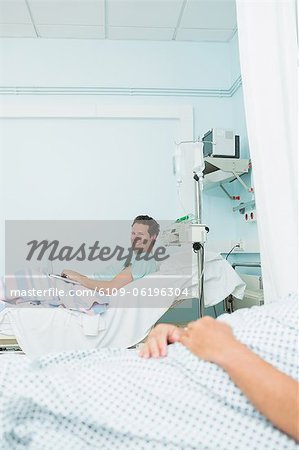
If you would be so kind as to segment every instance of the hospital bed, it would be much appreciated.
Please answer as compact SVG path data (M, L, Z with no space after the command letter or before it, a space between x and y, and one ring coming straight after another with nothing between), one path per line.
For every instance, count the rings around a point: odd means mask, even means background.
M138 356L137 352L119 349L86 350L47 355L33 361L25 355L17 356L1 355L0 374L1 396L0 421L1 425L0 440L4 449L20 448L53 449L62 450L71 448L84 449L92 448L121 449L194 449L205 448L238 450L247 448L259 450L266 449L277 449L294 450L298 448L296 442L271 424L264 416L257 411L223 369L214 364L201 360L179 343L168 346L168 357L148 360ZM297 298L293 297L270 305L240 310L231 315L227 315L227 323L233 327L235 337L270 364L296 380L298 375L298 324L296 312L298 308Z
M78 311L56 308L5 308L0 314L0 347L1 339L7 339L7 335L15 338L24 352L31 357L36 357L47 353L67 350L88 349L108 347L128 348L134 346L145 338L153 326L167 310L180 301L196 297L197 269L184 253L178 257L169 259L162 264L159 271L144 278L131 283L130 291L143 289L147 292L154 286L161 290L170 286L174 287L172 295L164 297L150 297L126 295L117 295L111 298L108 310L103 314L95 316L89 316ZM229 264L220 255L212 253L206 253L204 286L205 298L205 306L213 306L224 300L229 295L242 300L245 288L245 284ZM176 289L187 289L188 293L183 299L176 296ZM173 273L179 273L180 277L173 277Z

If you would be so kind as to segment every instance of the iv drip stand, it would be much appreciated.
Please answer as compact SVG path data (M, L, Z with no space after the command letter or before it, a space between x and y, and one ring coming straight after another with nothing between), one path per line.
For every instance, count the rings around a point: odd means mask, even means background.
M197 258L198 284L198 292L199 312L199 316L201 319L204 315L204 243L198 242L193 242L193 250L196 254ZM201 172L199 177L195 171L193 177L195 181L195 191L196 203L195 201L196 220L197 224L201 224L202 216L202 201L201 194L202 188L201 190L203 179Z

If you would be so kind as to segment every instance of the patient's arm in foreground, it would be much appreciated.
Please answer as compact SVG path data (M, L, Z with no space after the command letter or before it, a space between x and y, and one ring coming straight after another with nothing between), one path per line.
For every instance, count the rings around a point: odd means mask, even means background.
M202 359L215 363L224 369L235 383L243 392L256 408L278 428L298 441L299 437L299 426L298 417L299 411L298 382L281 372L259 357L248 348L235 339L231 329L228 325L207 317L190 324L180 338L181 343Z
M182 330L172 325L162 324L156 327L150 334L148 339L140 352L140 356L147 358L165 356L167 352L167 343L179 341L200 358L216 364L223 368L229 375L233 381L243 392L255 407L278 428L298 441L299 437L299 425L298 421L299 407L299 385L295 380L281 372L263 360L235 338L230 327L207 316L206 318L190 323L186 329Z

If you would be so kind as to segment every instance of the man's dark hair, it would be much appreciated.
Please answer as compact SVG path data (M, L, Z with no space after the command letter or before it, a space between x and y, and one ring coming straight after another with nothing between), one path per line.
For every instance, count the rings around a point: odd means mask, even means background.
M155 235L158 236L158 235L160 231L160 226L156 220L151 217L147 215L138 215L134 220L132 224L132 226L136 223L145 224L143 225L148 225L148 230L149 234L151 237Z

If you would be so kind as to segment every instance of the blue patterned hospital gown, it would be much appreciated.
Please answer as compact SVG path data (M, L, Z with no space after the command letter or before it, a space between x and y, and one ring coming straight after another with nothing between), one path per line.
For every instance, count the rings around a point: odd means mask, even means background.
M47 356L32 362L20 356L1 356L0 381L1 390L0 401L0 432L2 449L59 450L114 449L165 449L278 450L298 448L293 440L271 425L251 404L221 368L196 357L180 344L170 346L167 358L145 360L138 357L135 351L112 349L73 352ZM298 301L293 297L280 302L246 311L232 316L234 332L237 338L274 366L297 380L298 374Z

